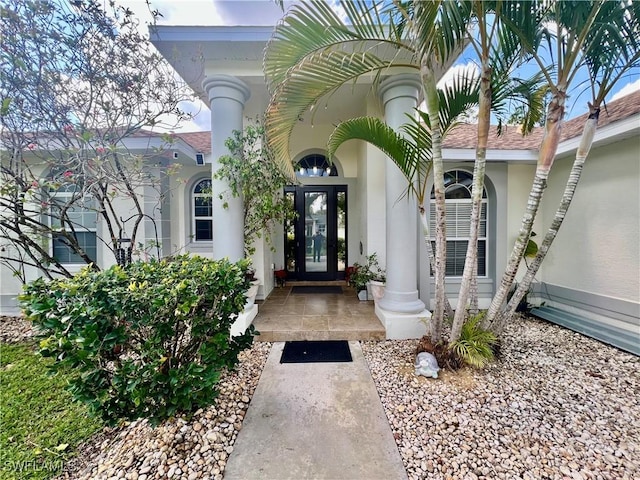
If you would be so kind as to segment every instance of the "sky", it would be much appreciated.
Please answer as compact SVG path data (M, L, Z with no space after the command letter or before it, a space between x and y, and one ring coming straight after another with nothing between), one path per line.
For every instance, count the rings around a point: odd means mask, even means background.
M150 0L152 9L158 10L162 16L157 22L162 25L195 25L199 26L214 25L237 26L245 25L260 26L275 25L282 16L282 11L273 0ZM210 129L210 112L205 104L197 103L181 106L194 115L193 119L181 127L179 131L205 131ZM572 118L586 112L587 108L586 102L590 99L589 92L579 85L572 89L568 105L567 118ZM640 71L636 71L618 83L607 99L611 101L634 91L640 90ZM117 0L120 4L133 10L143 23L148 23L151 19L146 0ZM454 67L460 69L475 69L475 65L468 59L461 56ZM285 8L293 2L285 1ZM328 0L335 4L337 0Z

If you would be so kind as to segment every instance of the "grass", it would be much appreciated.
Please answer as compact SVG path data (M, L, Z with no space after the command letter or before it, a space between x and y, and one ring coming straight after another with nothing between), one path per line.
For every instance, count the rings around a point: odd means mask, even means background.
M12 345L0 344L0 480L19 479L47 479L62 473L64 460L72 456L76 447L102 427L100 420L91 417L84 405L73 402L70 393L65 390L69 374L62 372L50 376L47 366L52 362L37 355L33 344L18 344Z

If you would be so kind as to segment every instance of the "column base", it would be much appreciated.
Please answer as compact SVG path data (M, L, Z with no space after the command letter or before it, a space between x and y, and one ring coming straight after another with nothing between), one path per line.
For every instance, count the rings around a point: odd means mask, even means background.
M394 340L417 339L421 338L426 332L426 323L431 317L431 313L426 309L417 313L401 313L385 310L376 305L375 309L375 313L385 327L386 331L386 339Z
M258 313L258 305L254 303L251 307L245 310L238 315L238 317L232 325L230 331L230 336L232 337L242 335L252 323Z
M414 314L422 312L426 309L425 304L419 298L418 290L407 292L389 290L388 284L385 289L383 297L379 299L378 303L382 309L392 312L395 312L405 314Z

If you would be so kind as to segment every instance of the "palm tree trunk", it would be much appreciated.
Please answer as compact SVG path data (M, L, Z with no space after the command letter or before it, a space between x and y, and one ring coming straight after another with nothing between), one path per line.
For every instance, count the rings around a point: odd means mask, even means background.
M582 135L563 195L551 225L544 238L533 261L528 267L526 274L508 304L504 315L506 319L514 313L519 303L527 292L562 224L575 193L584 165L589 153L597 127L600 110L600 105L594 106L590 104L590 113L585 125Z
M566 98L566 89L557 89L549 105L547 118L545 126L545 134L540 148L538 162L533 182L529 195L526 209L522 219L521 226L508 263L497 291L493 298L484 322L484 327L496 331L500 329L503 320L499 318L504 304L522 259L533 228L534 221L545 189L547 185L547 179L555 157L561 134L562 121L564 114Z
M472 195L472 210L471 214L469 238L461 284L458 296L458 303L451 331L450 342L458 341L467 313L467 304L474 275L477 270L477 262L478 258L477 243L480 220L486 163L486 154L490 123L491 97L491 70L488 57L483 58L480 87L476 156L474 164Z
M431 239L428 226L428 221L426 215L426 209L423 203L417 206L419 207L420 218L423 229L423 235L429 260L430 270L429 269L430 275L435 271L435 258L431 242ZM454 318L454 312L445 291L444 306L444 310L446 318Z
M475 316L479 313L478 302L478 290L477 267L477 261L474 266L474 271L472 276L470 288L469 293L469 314L471 317Z
M430 66L428 57L422 57L421 62L421 67L420 71L425 92L425 100L427 112L430 121L432 145L432 161L433 169L436 215L436 245L434 274L435 280L435 306L430 325L431 327L430 336L433 343L441 340L444 314L445 292L446 243L445 193L444 188L444 170L442 154L442 132L439 117L439 102L434 71Z

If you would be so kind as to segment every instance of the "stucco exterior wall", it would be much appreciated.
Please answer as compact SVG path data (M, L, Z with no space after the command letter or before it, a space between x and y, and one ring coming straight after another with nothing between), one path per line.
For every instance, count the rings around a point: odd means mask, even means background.
M156 240L161 243L161 256L165 247L164 242L169 243L168 235L171 229L168 208L163 208L166 203L162 198L163 187L167 186L162 166L154 166L158 162L154 160L147 164L158 185L139 185L135 187L136 197L141 201L145 216L138 228L134 248L134 260L157 256ZM17 297L22 290L22 283L7 266L0 264L0 314L18 314ZM107 269L116 263L116 259L111 249L111 240L107 226L102 217L98 215L96 224L97 244L96 262L103 269ZM132 233L135 220L130 217L137 212L132 200L124 194L113 198L113 210L124 226L122 234L123 238L130 238ZM43 272L34 266L24 265L25 280L29 282L43 276ZM34 175L43 179L50 173L43 163L36 160L32 166ZM65 264L66 269L72 273L79 272L86 264ZM6 245L4 251L17 257L14 246ZM118 226L113 222L114 233L117 237L119 233ZM43 240L44 244L51 249L51 242Z
M533 164L510 164L507 166L508 172L508 183L505 201L507 225L506 238L505 236L506 247L503 251L503 255L497 259L499 264L496 267L499 276L503 273L520 229L523 215L527 205L527 201L531 186L535 173L536 166ZM532 239L539 243L544 234L544 212L540 211L537 216L535 221L533 230L537 235ZM526 265L522 261L516 278L520 281L526 270Z
M573 201L558 235L545 260L539 276L545 283L640 303L640 161L638 155L640 148L640 140L635 137L593 149L588 158ZM573 161L571 157L557 159L551 174L542 207L545 223L551 222Z

